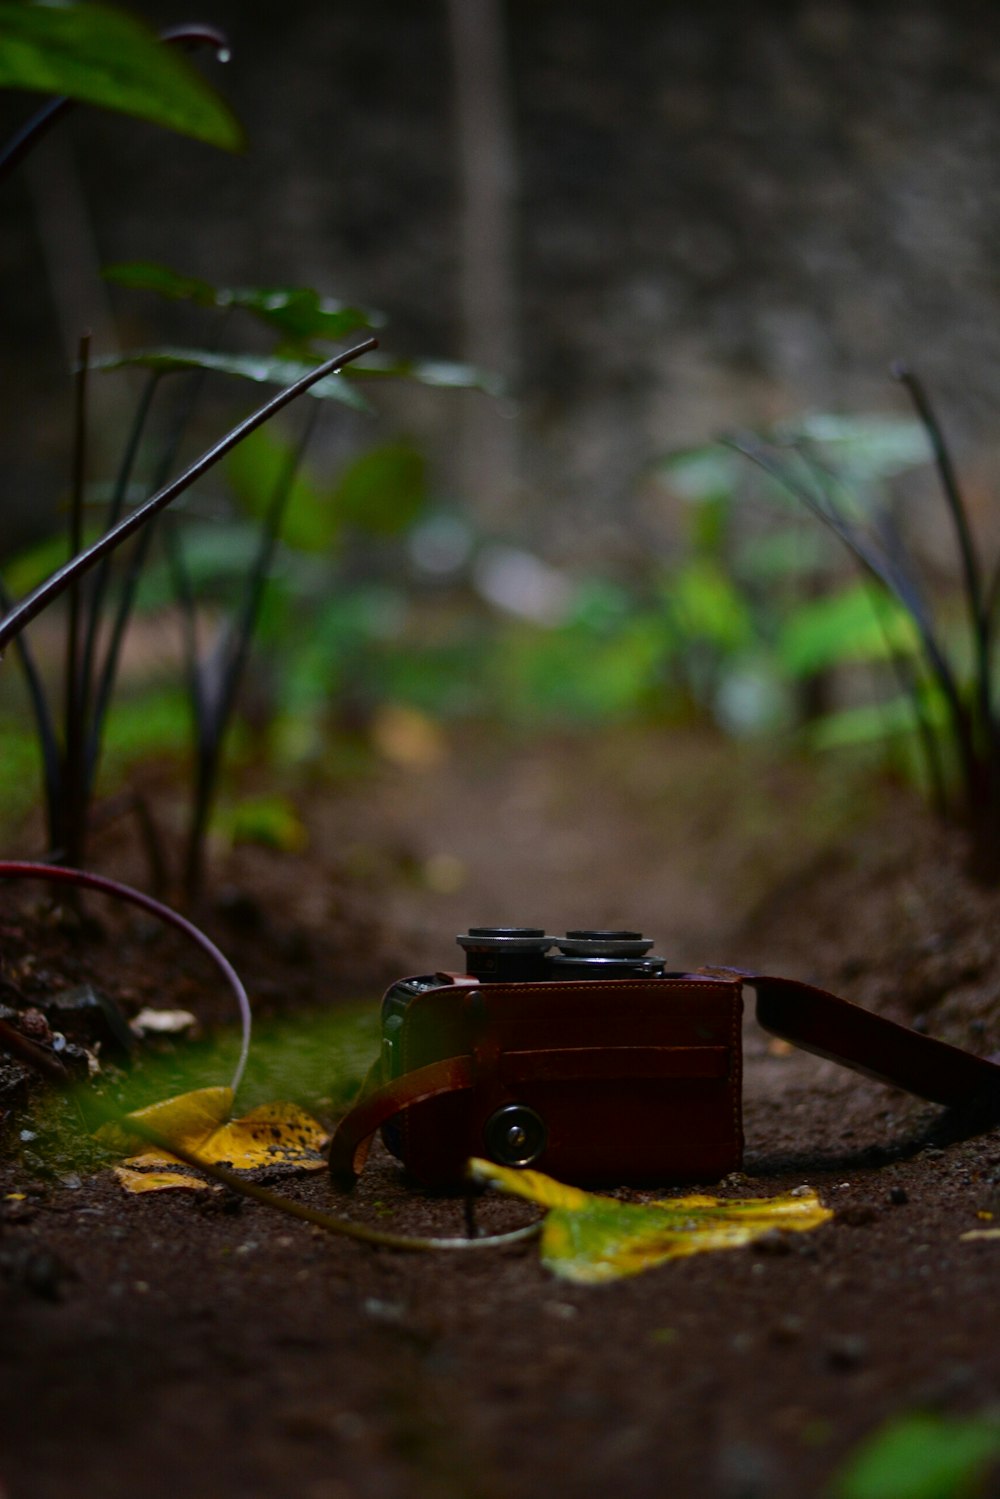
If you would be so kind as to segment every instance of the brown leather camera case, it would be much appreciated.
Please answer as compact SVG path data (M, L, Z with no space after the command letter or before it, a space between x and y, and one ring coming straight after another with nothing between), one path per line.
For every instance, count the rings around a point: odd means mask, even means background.
M546 1132L546 1145L530 1164L563 1180L580 1184L713 1181L741 1164L741 987L745 982L757 991L757 1021L764 1029L869 1076L938 1103L979 1112L979 1129L1000 1121L1000 1058L981 1058L896 1023L813 985L741 970L713 968L674 978L481 984L465 976L440 974L441 985L417 995L407 1007L392 1076L384 1076L381 1060L372 1068L360 1097L334 1133L329 1162L333 1178L348 1184L362 1171L373 1133L394 1121L394 1147L409 1170L428 1185L460 1185L469 1156L490 1155L484 1131L499 1108L518 1103L537 1113Z
M517 1102L534 1110L544 1123L548 1142L531 1166L565 1180L586 1183L713 1180L738 1167L742 1156L741 1085L741 987L738 978L687 976L675 979L479 984L442 975L442 986L417 996L408 1008L401 1038L400 1078L384 1086L377 1074L352 1112L352 1129L335 1147L332 1170L348 1175L360 1169L371 1133L399 1110L400 1156L413 1175L430 1186L461 1183L469 1156L487 1155L483 1128L500 1107Z

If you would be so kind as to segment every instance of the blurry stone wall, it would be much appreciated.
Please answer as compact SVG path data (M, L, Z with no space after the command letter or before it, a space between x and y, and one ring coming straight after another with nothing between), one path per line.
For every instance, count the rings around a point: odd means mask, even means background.
M518 462L505 506L471 492L454 440L475 397L385 393L385 426L399 422L429 443L442 497L491 508L488 525L513 537L533 534L556 556L602 549L628 515L643 464L662 448L804 409L904 410L886 367L903 355L925 375L948 422L985 523L991 499L1000 391L1000 6L939 0L795 0L705 5L702 0L509 0L500 6L513 167L509 198L515 404L495 420L513 423ZM4 333L0 430L6 487L0 551L8 550L52 511L68 465L67 346L84 316L102 337L129 345L155 337L192 338L206 327L187 310L99 290L91 272L96 263L148 257L218 281L302 283L383 308L389 320L383 344L392 351L460 357L465 345L460 298L462 236L452 40L447 0L292 0L279 7L206 0L203 16L228 30L235 55L226 69L203 63L248 125L252 149L238 160L139 124L80 109L3 192L0 279ZM330 460L378 433L333 416L323 430ZM133 6L159 26L192 18L175 0ZM6 96L0 118L9 128L30 110L29 96Z

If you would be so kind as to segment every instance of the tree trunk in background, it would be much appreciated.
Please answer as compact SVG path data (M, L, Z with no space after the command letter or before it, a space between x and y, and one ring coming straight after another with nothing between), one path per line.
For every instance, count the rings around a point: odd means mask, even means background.
M500 374L513 389L518 375L517 321L514 279L514 196L516 172L507 74L503 0L448 0L454 70L455 112L461 203L461 256L460 287L464 359ZM472 393L464 399L460 471L464 488L482 518L498 519L516 491L518 462L515 423L502 402Z

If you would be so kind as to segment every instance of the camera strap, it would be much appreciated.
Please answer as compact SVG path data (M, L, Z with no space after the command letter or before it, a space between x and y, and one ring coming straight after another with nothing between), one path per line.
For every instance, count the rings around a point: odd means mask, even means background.
M1000 1119L1000 1061L983 1058L915 1031L820 988L791 979L726 967L705 967L692 978L721 979L756 990L756 1018L763 1029L800 1048L938 1104L985 1110L984 1128ZM356 1103L338 1125L331 1141L330 1166L333 1177L350 1185L363 1170L372 1139L380 1127L409 1108L442 1095L475 1090L481 1063L474 1052L443 1058L383 1082L380 1060L371 1068ZM624 1048L607 1048L609 1064L620 1070ZM471 982L463 976L458 983L465 987Z
M763 1029L805 1050L933 1102L948 1106L983 1106L1000 1111L1000 1064L920 1033L822 989L795 980L729 968L702 970L739 979L757 991L756 1017Z

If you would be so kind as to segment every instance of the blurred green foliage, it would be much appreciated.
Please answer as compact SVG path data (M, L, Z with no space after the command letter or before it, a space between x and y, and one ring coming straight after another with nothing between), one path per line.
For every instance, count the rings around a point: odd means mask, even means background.
M829 1491L830 1499L971 1499L986 1494L989 1471L1000 1458L1000 1419L995 1415L951 1417L928 1412L913 1412L897 1418L875 1432L852 1457Z

